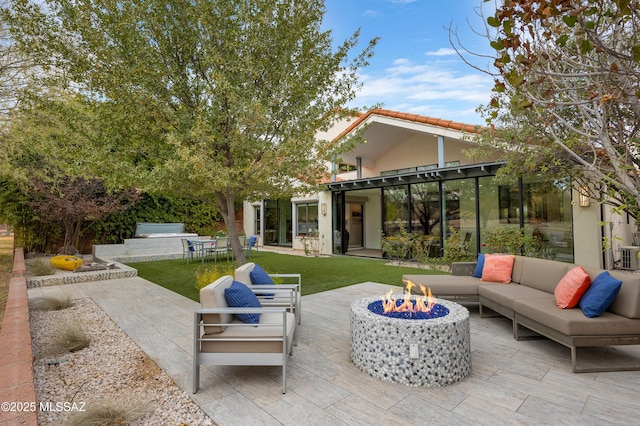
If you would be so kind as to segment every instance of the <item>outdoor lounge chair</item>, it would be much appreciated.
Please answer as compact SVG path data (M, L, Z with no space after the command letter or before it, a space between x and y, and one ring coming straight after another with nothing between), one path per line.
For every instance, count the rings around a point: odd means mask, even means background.
M282 392L286 394L286 368L288 357L291 353L296 323L295 316L285 307L229 307L225 291L233 286L236 289L246 289L252 294L249 287L235 281L228 275L222 277L200 290L201 308L195 311L194 322L193 379L193 394L199 390L200 365L282 366ZM246 323L240 320L239 315L259 315L256 323ZM289 299L294 300L290 290L271 288L272 294L289 293Z
M234 275L236 280L255 289L269 290L274 288L289 289L293 291L295 296L295 305L293 310L299 325L301 322L301 274L266 274L262 268L256 269L256 264L252 262L248 262L235 269ZM284 300L278 297L271 297L268 292L259 297L263 306L275 307L282 306L288 306L289 301L285 298ZM276 281L282 280L283 282L274 286L274 277Z

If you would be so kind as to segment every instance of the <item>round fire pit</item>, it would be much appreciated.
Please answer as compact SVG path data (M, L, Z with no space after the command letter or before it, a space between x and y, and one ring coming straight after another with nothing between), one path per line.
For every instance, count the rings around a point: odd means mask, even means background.
M435 318L417 319L394 318L372 312L369 307L381 298L376 296L359 299L351 304L351 358L353 363L363 371L378 379L412 386L435 387L455 383L468 376L471 370L470 345L469 312L464 306L448 301L438 300L435 308L441 311L449 310L447 314Z

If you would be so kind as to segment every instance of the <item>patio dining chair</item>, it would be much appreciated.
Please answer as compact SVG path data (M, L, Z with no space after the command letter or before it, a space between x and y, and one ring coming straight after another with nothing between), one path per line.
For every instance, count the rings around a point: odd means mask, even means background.
M225 255L228 262L230 252L229 237L216 237L215 241L211 247L207 249L207 254L213 256L216 263L219 255Z
M182 246L183 250L182 255L183 264L186 258L188 264L194 258L194 254L195 250L193 245L190 240L186 239L182 239Z
M258 248L257 244L258 238L256 235L252 235L247 239L245 241L244 249L249 258L251 258L254 247L257 252Z

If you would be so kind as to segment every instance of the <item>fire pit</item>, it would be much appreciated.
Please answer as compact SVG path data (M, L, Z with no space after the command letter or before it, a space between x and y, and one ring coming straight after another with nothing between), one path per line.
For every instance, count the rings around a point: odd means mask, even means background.
M387 381L413 386L435 387L455 383L466 377L471 372L469 314L466 308L453 302L437 300L425 292L425 296L412 296L408 293L398 299L390 291L382 301L380 296L367 297L354 301L351 306L351 359L355 365L372 376ZM384 312L385 308L392 312Z

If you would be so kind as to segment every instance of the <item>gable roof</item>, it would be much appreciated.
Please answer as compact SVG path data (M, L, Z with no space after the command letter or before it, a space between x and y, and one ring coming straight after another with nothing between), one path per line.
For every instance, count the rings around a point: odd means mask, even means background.
M370 116L375 115L403 120L413 122L431 125L454 130L468 132L477 133L479 126L467 124L450 120L447 120L425 116L383 109L374 109L362 114L350 125L337 136L334 140L338 140L352 131L368 119Z

